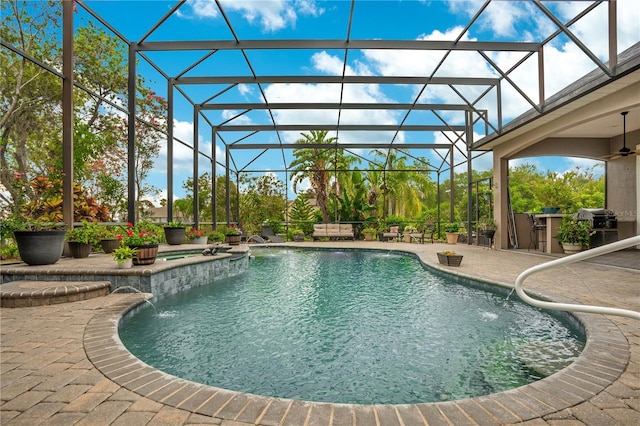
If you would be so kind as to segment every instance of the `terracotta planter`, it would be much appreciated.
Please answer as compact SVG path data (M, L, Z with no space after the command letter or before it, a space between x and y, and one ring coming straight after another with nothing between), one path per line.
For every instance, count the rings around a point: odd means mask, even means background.
M150 244L152 245L138 246L132 246L136 251L136 255L133 259L133 265L149 265L155 263L157 257L158 249L158 244Z
M225 242L230 245L240 245L241 235L227 235L225 239Z
M14 232L14 237L16 241L21 259L29 265L46 265L56 263L61 257L64 249L65 241L66 231L49 231L18 231Z
M92 250L92 243L85 243L73 241L68 242L72 257L77 258L85 258L89 256Z
M456 244L458 239L459 233L456 233L446 232L447 242L449 244Z
M450 255L443 253L438 252L437 254L440 265L441 264L449 266L460 266L463 256L461 255Z
M120 240L116 239L104 239L99 241L103 250L105 254L109 254L111 253L120 246L121 242Z

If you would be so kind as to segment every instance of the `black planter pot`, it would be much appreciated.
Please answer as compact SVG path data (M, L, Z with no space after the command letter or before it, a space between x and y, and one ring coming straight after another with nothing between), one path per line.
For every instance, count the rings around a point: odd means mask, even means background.
M121 241L117 239L101 239L100 242L102 248L105 254L109 254L111 253L121 245Z
M168 244L173 245L179 245L184 243L186 234L186 227L165 227L164 230L165 234L165 238Z
M85 258L89 256L92 250L92 243L85 243L73 241L68 242L72 257L77 258Z
M22 260L29 265L46 265L56 263L62 256L65 241L66 231L17 231L13 233L17 244L19 253Z

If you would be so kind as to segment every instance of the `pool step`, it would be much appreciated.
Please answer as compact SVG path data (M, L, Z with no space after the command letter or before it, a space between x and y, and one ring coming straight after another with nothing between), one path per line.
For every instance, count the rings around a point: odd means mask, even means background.
M71 302L79 301L107 295L110 293L110 281L49 281L19 280L0 285L0 306L3 308L11 308L39 306Z

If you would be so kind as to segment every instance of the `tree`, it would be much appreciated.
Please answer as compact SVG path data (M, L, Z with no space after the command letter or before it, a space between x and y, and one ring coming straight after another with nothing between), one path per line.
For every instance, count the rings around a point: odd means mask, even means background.
M335 207L338 213L338 220L342 222L362 221L366 218L365 213L368 209L368 190L365 184L363 176L360 171L356 170L351 172L344 172L340 173L341 180L340 190L336 192L334 197Z
M86 26L78 28L74 35L74 76L76 81L94 94L77 88L74 93L74 180L96 198L115 207L115 199L123 193L127 183L121 171L126 170L127 138L126 120L119 118L122 114L107 103L107 99L116 104L126 102L127 80L127 45L90 22ZM7 49L1 49L0 54L0 70L3 77L0 82L0 182L8 190L0 193L0 201L13 211L17 208L17 195L12 184L15 174L29 180L36 176L47 177L62 171L62 125L60 116L62 91L62 82L60 78ZM61 14L61 3L57 1L37 2L13 1L0 3L3 21L0 31L0 38L7 43L55 68L61 68L60 18ZM147 211L149 203L141 203L144 197L155 195L157 190L145 183L145 179L158 154L166 123L156 119L165 115L166 107L164 100L148 89L144 79L139 78L137 84L137 115L153 125L136 124L135 176L136 198L140 214Z
M199 220L204 221L212 221L212 201L211 197L212 191L212 183L211 176L207 171L199 176L198 181L198 207L200 215ZM174 207L179 219L191 221L194 219L194 182L192 177L188 177L182 186L187 192L185 199L174 201Z
M226 211L226 178L223 174L216 177L216 190L215 194L216 204L216 211L217 221L220 222L227 218ZM230 180L229 184L230 202L230 216L228 219L229 222L238 222L238 218L236 214L238 203L237 187L234 182Z
M290 221L297 227L303 229L304 233L308 235L313 232L313 226L312 222L314 217L314 210L309 201L306 195L302 194L297 197L291 205L290 212Z
M374 149L373 154L385 160L383 168L382 181L380 188L385 200L383 207L383 215L398 215L406 217L416 217L421 214L424 206L422 201L425 195L425 190L428 186L430 181L429 175L418 171L416 165L408 163L408 157L400 151L391 148L388 152ZM425 167L429 169L429 164L425 161Z
M304 179L308 179L314 191L317 204L322 214L322 218L323 222L329 222L328 195L329 170L331 170L332 158L333 154L330 149L312 148L305 148L301 147L293 150L294 159L288 167L293 170L291 177L293 184L293 190L297 195L297 187ZM327 138L328 131L312 131L309 133L301 133L302 138L298 139L295 143L300 145L309 144L323 144L327 145L336 144L337 138L333 137Z
M280 222L284 220L285 198L286 185L273 174L269 173L260 176L250 176L244 175L241 180L240 207L240 215L243 227L246 232L251 232L255 233L261 225L268 221L275 221Z
M0 197L10 210L16 212L21 207L13 201L20 197L13 184L16 175L22 176L28 181L34 176L47 174L49 164L45 162L34 163L32 158L39 155L41 159L51 160L47 152L47 141L60 135L61 123L59 117L61 93L61 83L57 77L22 57L4 48L0 50L0 133L0 181L9 194L0 191ZM59 62L60 52L55 35L60 27L61 7L53 1L28 3L15 1L0 3L2 22L0 26L0 39L9 44L17 47L33 57L41 59L53 65Z

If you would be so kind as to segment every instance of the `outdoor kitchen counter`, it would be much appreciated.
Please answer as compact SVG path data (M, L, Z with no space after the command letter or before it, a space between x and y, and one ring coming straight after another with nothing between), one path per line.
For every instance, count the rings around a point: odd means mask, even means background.
M547 253L563 253L563 249L559 241L554 237L558 234L561 221L564 216L569 216L566 214L537 214L535 217L541 225L546 225L546 233L545 237L546 243L543 250Z

